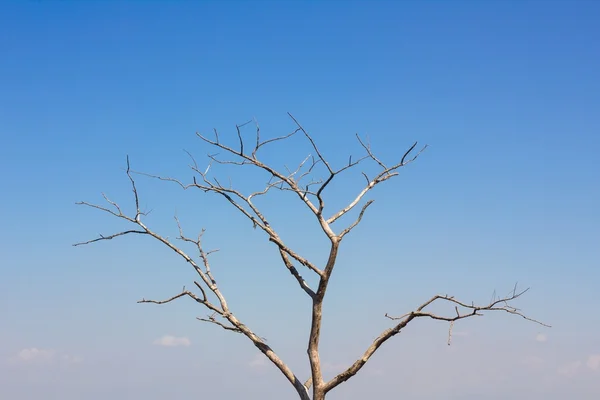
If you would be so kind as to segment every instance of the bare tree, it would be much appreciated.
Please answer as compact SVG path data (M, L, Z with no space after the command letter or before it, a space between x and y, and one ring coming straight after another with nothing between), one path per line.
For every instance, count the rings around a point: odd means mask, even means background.
M195 238L185 236L178 219L179 239L194 244L199 254L199 259L193 258L170 240L149 228L144 221L145 213L141 211L138 191L128 159L126 173L130 181L135 201L135 215L126 215L118 204L102 194L108 205L102 206L85 202L76 203L97 209L129 222L134 228L80 243L74 246L109 240L125 235L134 234L149 236L172 250L195 270L199 278L194 283L198 292L184 289L173 297L163 300L140 300L139 303L165 304L182 297L188 297L207 308L211 315L200 320L217 325L226 330L244 335L275 365L293 386L302 400L323 400L328 392L357 374L374 353L388 340L397 334L412 321L422 317L449 322L448 343L450 345L453 323L458 320L480 315L488 311L500 311L519 316L542 325L547 325L529 318L510 303L528 290L517 291L516 285L509 295L501 297L493 296L489 303L480 305L464 302L447 295L436 295L413 310L399 317L385 315L394 325L383 331L354 363L328 382L324 380L321 367L319 348L322 320L322 307L332 272L336 264L340 243L361 221L373 200L365 201L365 196L376 186L398 175L399 170L417 159L427 146L417 151L417 141L392 164L386 164L372 152L370 144L356 135L365 155L354 160L350 158L342 167L334 168L328 161L309 133L289 114L296 127L291 133L263 141L259 125L255 124L255 133L251 146L243 139L241 128L251 122L236 126L237 144L233 146L222 143L216 130L212 139L197 134L202 141L232 157L224 159L208 154L210 161L207 168L201 170L193 157L190 167L195 173L192 182L186 183L174 178L143 174L158 179L173 182L185 189L198 189L220 195L256 227L265 233L269 241L275 244L282 262L303 292L311 299L312 314L307 352L311 372L309 378L303 382L264 340L256 334L232 312L211 270L209 262L210 251L206 251L201 244L204 230ZM329 255L325 265L317 265L289 247L270 223L265 213L252 200L273 190L292 192L311 212L329 243ZM351 169L364 162L372 162L379 171L370 177L363 171L364 187L342 208L326 217L324 194L331 182L343 172ZM302 135L315 154L302 160L295 170L280 171L258 158L259 149L295 136ZM209 170L213 164L247 165L267 173L271 178L264 189L247 195L229 186L225 186L215 177L209 178ZM438 315L427 310L435 301L453 304L455 315ZM334 223L359 206L352 223L334 230ZM319 282L315 289L303 278L304 274L314 274ZM313 179L317 166L326 173L322 180Z

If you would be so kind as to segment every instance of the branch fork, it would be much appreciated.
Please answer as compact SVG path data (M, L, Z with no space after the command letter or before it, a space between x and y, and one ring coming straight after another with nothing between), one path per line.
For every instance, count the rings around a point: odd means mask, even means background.
M102 194L109 206L102 206L86 202L76 203L102 211L133 224L135 228L77 243L73 246L89 244L132 234L149 236L172 250L196 271L199 279L193 282L199 293L183 288L181 292L164 300L141 299L138 303L165 304L184 297L192 299L210 311L208 315L196 319L245 336L273 363L293 386L302 400L309 400L311 387L313 400L323 400L327 393L356 374L384 342L397 334L416 318L427 318L449 322L448 344L450 344L453 326L456 321L494 311L506 312L544 326L548 326L523 314L519 309L511 305L511 301L526 293L528 289L518 292L516 286L510 295L498 299L495 294L487 305L468 304L447 295L436 295L412 311L398 317L384 315L395 324L379 335L359 359L345 370L327 382L323 378L320 361L319 348L323 303L331 275L336 263L339 247L344 237L359 225L373 200L364 201L366 195L378 185L398 175L400 169L413 162L423 153L427 145L414 153L417 146L416 141L403 154L399 161L393 164L386 164L374 154L369 143L355 135L364 154L356 159L350 155L346 164L337 169L332 166L314 140L294 116L288 113L295 126L291 133L265 140L261 138L261 131L257 122L252 120L236 126L237 145L230 146L221 142L218 131L214 130L214 140L197 133L198 138L218 152L208 154L209 166L201 169L192 155L186 152L192 160L190 168L194 174L190 184L178 179L131 171L128 156L126 174L130 182L135 206L135 214L127 215L118 204ZM311 327L307 352L311 370L309 380L301 381L266 342L237 318L230 308L210 268L209 256L217 250L205 251L202 245L204 229L194 238L185 236L179 219L174 217L180 234L178 240L195 245L198 255L198 262L170 240L151 230L143 221L147 214L141 211L134 173L174 183L185 190L194 189L219 195L250 222L254 228L263 232L276 247L284 266L310 300L312 309ZM312 213L331 245L325 266L318 266L295 251L283 241L266 214L253 201L258 197L267 195L272 189L293 193ZM369 161L377 165L380 171L371 178L361 172L366 181L365 185L346 206L325 217L325 193L331 182L342 173ZM260 150L271 144L285 140L298 134L302 135L310 147L312 155L308 155L292 170L286 167L284 173L258 159ZM241 166L247 165L258 171L266 172L270 178L263 189L246 195L230 185L226 186L216 177L212 176L213 166L222 164ZM449 303L454 306L455 315L441 315L426 311L427 307L436 301ZM353 222L335 232L333 226L340 218L354 210L359 204L363 204ZM255 127L255 136L251 146L244 139L242 128L253 122ZM303 274L315 274L318 280L317 288L311 288ZM317 167L326 169L325 179L317 179L312 176ZM221 158L220 152L232 158Z

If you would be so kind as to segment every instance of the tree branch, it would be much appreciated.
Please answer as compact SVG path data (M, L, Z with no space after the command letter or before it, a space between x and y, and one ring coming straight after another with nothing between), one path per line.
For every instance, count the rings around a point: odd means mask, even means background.
M207 319L198 317L197 318L199 321L208 322L219 326L226 330L232 331L238 333L243 333L239 329L233 326L226 325L216 320L214 314L210 316L209 315Z
M241 213L252 222L254 227L258 227L265 232L269 236L269 240L274 243L289 256L305 267L319 275L323 272L309 261L295 252L284 243L278 234L270 224L265 216L252 202L252 198L261 195L265 194L273 187L275 183L269 184L262 192L256 192L246 196L234 189L226 188L222 185L218 183L214 184L208 180L203 173L196 169L194 170L203 177L204 185L195 180L190 184L185 184L176 178L165 177L144 173L137 173L156 179L173 182L177 184L185 190L192 188L197 188L207 192L212 192L222 196ZM290 268L290 272L297 278L300 277L299 283L303 289L307 294L312 295L313 291L299 274L297 270L292 271ZM234 197L246 204L250 211L240 204ZM289 268L288 264L285 266Z
M364 173L363 174L367 179L367 184L364 189L360 192L350 204L326 220L327 224L331 224L351 210L359 203L366 193L373 189L376 185L385 181L397 175L398 175L397 170L402 167L416 160L417 158L428 146L426 145L411 159L406 161L406 158L417 145L417 141L405 152L400 162L390 167L388 167L377 158L372 152L369 146L364 144L364 143L357 134L358 141L367 152L369 158L376 162L383 170L370 181Z
M351 366L328 382L325 386L325 392L329 391L356 374L379 348L384 343L389 339L397 334L410 322L415 318L426 317L433 319L447 321L452 324L456 321L474 316L481 316L484 311L503 311L511 314L520 316L525 319L549 328L550 326L541 322L528 317L519 311L520 310L510 305L509 302L516 299L528 291L529 288L520 292L516 292L516 286L511 295L495 300L484 306L479 306L459 301L452 296L444 295L437 295L420 305L416 310L403 315L399 317L392 317L387 314L385 316L392 320L399 320L398 324L382 332L373 342L360 359L354 362ZM423 310L437 300L442 300L455 304L456 316L449 316L437 315ZM462 314L458 311L459 306L471 311Z
M339 236L340 240L341 239L355 227L360 223L366 210L374 201L375 200L370 200L366 203L365 203L361 210L358 217L350 226L343 230Z
M108 240L131 233L149 235L175 252L194 268L205 285L217 298L219 307L208 301L205 291L198 282L193 282L202 292L202 298L184 288L182 292L165 300L150 300L142 299L137 303L144 303L165 304L185 296L189 297L198 303L203 305L229 322L231 327L215 320L209 320L225 329L241 333L249 339L282 373L295 388L302 400L310 400L306 388L290 369L269 346L265 344L263 339L255 334L232 313L211 272L208 256L209 253L204 251L201 245L202 230L196 241L184 236L178 220L176 219L180 232L180 239L186 241L195 243L199 251L204 268L200 267L191 257L164 237L152 231L142 221L140 216L145 215L140 212L138 192L129 166L129 161L127 157L127 168L126 173L130 180L135 201L136 209L135 217L130 217L122 213L117 204L105 198L109 203L117 208L118 213L103 207L84 202L77 203L107 212L116 217L137 225L142 229L121 232L110 236L102 236L97 239L75 245L87 244L102 240Z
M133 233L138 234L147 234L147 232L143 231L133 230L129 230L106 236L100 234L98 238L91 240L83 242L81 242L73 244L74 247L89 244L100 241L105 240L110 240L116 237L122 236L124 235Z
M184 289L176 295L164 300L141 300L137 303L165 304L187 296L213 313L197 320L217 325L223 329L244 335L273 363L295 388L302 400L309 400L309 389L312 385L314 400L322 400L328 392L357 373L380 347L384 343L403 329L414 319L423 317L449 322L448 341L450 345L454 323L458 320L481 315L488 311L502 311L542 325L547 325L528 317L509 303L529 290L517 292L516 285L511 295L496 299L495 294L487 305L480 306L459 301L449 295L436 295L409 313L396 317L384 314L396 324L381 333L358 360L327 383L323 380L319 350L323 302L331 275L336 263L339 246L343 238L360 224L373 199L366 201L354 221L337 235L330 226L356 207L375 186L399 174L399 169L416 160L428 145L414 154L417 142L407 149L396 164L386 164L374 154L369 143L356 136L366 155L353 159L351 155L341 168L335 169L327 160L312 137L289 112L288 114L297 127L289 134L265 140L261 139L260 125L254 120L256 130L254 143L245 143L241 129L252 121L236 126L237 143L231 146L221 143L216 128L213 140L196 133L201 140L217 149L215 154L208 154L209 166L202 172L191 153L193 177L192 183L186 184L178 179L147 174L142 175L175 183L185 190L192 188L220 195L253 224L254 228L260 228L277 247L281 260L300 287L312 300L311 325L307 351L311 369L311 377L303 383L266 343L265 339L258 336L235 316L229 307L211 270L209 256L214 251L205 251L202 245L203 229L195 239L185 236L179 220L175 217L179 233L178 240L196 245L199 257L194 259L168 239L149 229L142 220L147 214L140 210L138 193L128 158L126 171L134 195L135 215L124 213L119 205L102 194L109 206L101 206L85 202L76 203L100 210L136 225L134 228L73 245L77 246L137 233L150 236L172 250L194 268L200 279L194 283L202 295ZM254 198L267 195L271 189L293 192L309 209L316 218L331 244L326 265L318 267L286 245L261 209L254 204ZM324 192L339 174L356 166L365 160L370 160L381 168L371 179L362 171L366 184L348 204L329 218L324 217L325 203ZM264 146L290 138L300 131L313 150L293 171L286 164L284 173L258 159L257 153ZM229 185L225 186L215 177L208 175L213 163L238 166L249 165L269 175L265 188L247 195ZM455 314L436 314L425 309L436 301L445 302L453 306ZM318 287L314 291L297 269L297 263L318 275ZM322 179L316 179L313 174L321 162L327 171ZM218 155L220 151L226 154L222 157Z
M332 175L334 172L330 165L322 155L320 151L312 138L307 132L299 123L292 114L288 112L288 116L295 122L298 127L300 131L302 131L304 135L308 140L315 151L318 157L321 161Z

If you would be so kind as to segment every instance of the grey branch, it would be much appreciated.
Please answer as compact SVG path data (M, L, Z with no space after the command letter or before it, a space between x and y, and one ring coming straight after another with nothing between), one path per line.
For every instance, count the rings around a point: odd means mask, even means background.
M407 156L413 151L417 144L416 142L406 151L402 157L400 162L390 167L388 167L375 156L372 152L369 145L366 145L357 134L357 138L359 142L366 151L369 157L379 165L383 170L372 179L369 179L363 172L363 176L367 179L367 184L363 189L348 206L339 211L326 220L328 224L331 224L351 210L359 203L366 194L378 184L398 175L397 170L416 160L418 156L429 146L425 145L413 158L406 160Z
M486 305L480 306L475 305L456 300L453 296L443 295L436 295L421 305L415 310L398 317L393 317L387 314L385 316L390 319L395 321L399 320L398 324L382 332L360 358L344 371L325 384L325 389L326 393L353 376L360 370L383 343L400 332L409 323L416 318L422 317L426 317L437 320L447 321L452 324L456 321L474 316L482 316L482 312L491 311L501 311L518 316L546 327L550 326L534 319L530 318L525 315L518 309L510 305L509 302L516 299L528 291L529 288L517 293L516 286L512 293L506 297L495 300ZM456 315L449 316L439 315L424 311L425 308L438 300L446 301L456 305L455 309ZM461 314L458 309L459 306L469 311ZM450 340L451 330L449 333L449 342Z
M292 114L288 112L288 116L295 122L298 127L299 130L303 132L304 135L310 143L312 147L321 161L326 167L330 173L334 172L330 165L322 155L319 149L312 138L307 132L292 115Z
M212 192L223 196L230 204L251 221L254 227L258 227L265 232L269 236L269 240L277 245L286 255L320 276L323 272L309 261L298 254L285 244L275 230L269 223L266 217L252 201L252 198L258 196L266 194L277 182L269 184L263 191L253 193L248 196L246 196L237 190L225 187L218 183L218 179L215 184L208 180L199 170L195 169L195 172L201 176L203 183L201 183L196 180L190 184L185 184L176 178L164 177L143 173L138 173L143 175L165 181L174 182L184 189L195 188L208 192ZM313 291L295 268L290 268L291 263L285 263L286 266L297 280L304 291L312 297Z
M125 231L110 235L106 236L100 234L98 238L91 240L83 242L81 242L73 244L73 246L77 246L89 244L100 241L105 240L110 240L116 237L122 236L128 234L134 233L135 234L146 234L148 233L144 231L134 230L128 230L126 231ZM82 204L84 203L80 203L78 204Z
M397 334L413 320L422 317L449 322L448 345L451 341L454 324L458 320L482 315L489 311L502 311L542 325L547 325L528 317L510 303L528 290L517 292L516 285L510 295L500 299L494 294L487 305L480 306L459 301L449 295L436 295L412 311L399 317L384 315L396 324L381 333L357 361L328 382L324 381L320 365L319 344L322 320L322 305L331 275L336 263L340 243L344 237L359 225L373 200L362 202L368 192L378 185L399 174L399 169L416 160L427 147L426 145L414 154L418 142L411 145L396 164L387 164L374 154L369 143L364 141L357 135L358 142L366 154L355 158L351 157L339 168L333 168L313 138L292 115L287 113L296 126L292 133L266 140L261 139L260 125L254 121L256 129L254 144L246 146L241 128L253 121L236 126L237 144L232 147L221 142L218 132L214 129L214 140L197 133L200 139L216 149L217 153L209 154L209 166L201 170L193 156L190 167L194 173L191 184L174 178L145 174L141 175L175 183L185 190L192 188L220 195L255 227L266 233L268 240L276 245L283 263L300 287L311 299L312 313L307 353L311 369L311 377L303 383L266 343L235 316L229 307L211 270L209 256L214 251L205 251L202 245L203 229L196 238L185 236L179 220L175 218L179 231L178 239L195 245L199 258L197 262L168 239L150 230L142 220L147 214L140 210L138 193L128 159L126 172L134 195L135 215L129 216L123 212L120 206L103 194L107 207L84 202L77 203L105 212L134 224L135 228L75 244L77 246L134 234L150 236L175 252L196 271L200 279L194 283L202 295L184 289L180 293L165 300L139 300L140 303L165 304L183 297L190 298L213 313L199 320L217 325L223 329L244 335L273 363L295 388L302 400L310 400L308 389L312 387L315 400L322 400L328 392L357 373L382 344ZM266 196L272 189L294 193L314 216L330 242L330 248L326 264L319 267L287 246L270 223L268 216L253 202L257 197ZM361 172L366 181L365 186L345 207L335 212L328 218L324 217L325 205L324 192L338 175L359 165L362 161L375 163L379 170L370 179L365 172ZM311 147L311 153L293 170L287 168L282 172L261 161L257 154L264 146L288 139L300 132ZM224 186L218 178L208 174L213 163L252 167L267 174L270 178L263 189L246 194L230 186ZM353 222L336 234L330 225L361 204L360 211ZM426 310L428 306L437 301L453 304L455 315L436 314ZM318 275L318 287L313 291L298 269L302 267ZM323 179L312 178L321 163L327 171Z
M312 384L312 377L309 377L305 383L304 382L304 386L305 386L307 390L310 389L310 388Z
M126 173L130 180L136 207L135 217L131 217L124 214L119 206L105 197L106 201L116 208L118 213L104 207L85 202L79 202L78 204L101 210L119 218L139 226L140 230L130 230L88 241L75 244L79 245L88 244L102 240L107 240L132 233L148 235L165 245L176 253L194 268L203 283L214 295L218 301L218 305L213 304L207 299L206 292L199 282L193 282L202 291L202 298L184 288L182 292L165 300L152 300L142 299L137 303L165 304L186 296L203 305L227 321L231 325L227 325L216 320L208 321L218 325L225 329L243 334L271 361L294 386L302 400L309 400L307 389L289 368L269 346L265 344L264 339L256 335L231 312L224 296L221 292L211 271L208 256L209 252L205 252L201 245L202 231L196 240L191 239L184 236L178 220L176 219L180 232L180 239L195 243L200 253L203 268L192 259L189 255L162 236L149 229L141 219L142 214L139 208L139 197L129 164L129 158L127 158L127 168Z
M410 315L417 317L428 317L432 319L441 320L451 322L466 318L473 316L482 316L481 312L486 311L502 311L519 316L527 320L541 325L547 327L551 326L526 316L517 308L510 305L509 302L521 296L529 290L529 288L517 293L516 286L512 293L508 296L494 300L486 305L480 306L469 304L456 300L453 296L443 295L438 295L434 296L414 311L403 315L399 317L393 317L386 314L386 317L393 320L397 320L405 318ZM438 300L442 300L456 304L455 305L456 316L443 316L423 311L428 306ZM470 311L462 314L459 311L458 306Z
M226 330L232 331L238 333L242 333L241 330L233 326L227 325L217 320L216 320L216 319L214 315L215 314L208 316L208 318L203 318L197 317L198 321L208 322L216 325L221 327Z
M256 167L265 171L271 175L279 179L291 188L294 189L299 189L295 181L284 174L276 170L268 165L261 162L256 156L256 151L251 155L247 155L217 141L209 139L206 137L198 133L197 135L200 139L209 144L225 151L232 155L240 158L245 163ZM288 135L262 142L257 146L256 150L268 143L271 143L277 140L283 140L290 137L301 129L297 129L297 130ZM307 206L316 214L317 209L308 198L302 196L302 194L300 190L294 192L296 192Z
M357 219L348 227L342 231L340 235L339 234L340 239L342 238L360 223L366 210L374 201L375 200L369 200L369 201L365 203L361 210Z

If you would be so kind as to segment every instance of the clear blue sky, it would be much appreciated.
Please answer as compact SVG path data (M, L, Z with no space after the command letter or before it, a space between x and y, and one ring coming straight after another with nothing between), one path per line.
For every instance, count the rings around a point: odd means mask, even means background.
M457 324L453 346L446 346L447 325L420 320L384 346L358 377L331 393L331 399L392 398L400 389L410 399L550 399L600 399L600 319L598 294L600 249L600 78L600 3L594 1L200 2L103 2L3 1L0 6L0 166L3 172L0 221L0 397L13 400L150 399L201 396L217 399L294 398L295 392L273 367L264 363L248 340L194 320L206 312L185 300L162 307L135 304L138 299L169 297L191 283L194 274L172 254L139 237L74 248L70 244L123 229L119 221L73 204L81 200L101 202L101 191L128 208L132 196L122 168L128 153L135 169L189 179L185 149L201 159L209 150L193 134L219 128L222 137L234 139L234 125L256 117L266 138L286 133L293 127L285 112L294 113L334 162L343 163L349 153L360 154L353 134L368 135L381 158L392 163L414 140L431 145L420 159L370 195L376 200L360 228L347 238L326 304L322 356L329 376L354 361L389 322L382 315L406 313L438 291L485 303L494 289L506 293L516 281L533 289L518 304L530 315L553 325L549 330L506 315L491 315ZM191 234L205 226L207 246L220 248L212 265L233 310L272 345L302 378L308 375L305 353L309 302L277 260L273 246L219 199L140 178L142 206L154 210L146 222L166 235L176 236L172 216L177 212ZM305 254L322 263L326 240L292 197L277 196L263 204L284 238ZM363 178L358 174L342 179L330 194L331 211L359 189ZM295 145L264 153L278 167L297 164L309 150ZM256 182L249 171L215 170L216 174L248 188ZM177 346L161 346L168 334Z

